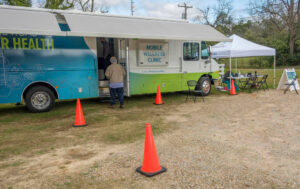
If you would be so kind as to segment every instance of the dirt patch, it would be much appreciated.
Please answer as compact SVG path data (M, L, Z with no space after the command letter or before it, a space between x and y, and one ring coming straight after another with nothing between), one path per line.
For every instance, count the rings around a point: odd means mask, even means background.
M152 178L146 178L135 172L135 168L142 164L143 148L143 140L128 144L119 145L105 144L97 142L57 149L45 154L28 158L19 156L1 163L6 165L10 165L14 162L23 162L17 166L7 166L0 170L0 182L2 186L18 188L55 188L59 187L88 188L219 188L300 188L300 96L290 93L283 95L281 91L269 90L270 91L248 94L240 94L236 96L222 96L206 98L204 103L200 101L196 103L190 102L179 105L171 111L166 111L164 121L166 123L176 123L177 129L154 137L161 164L168 168L167 172Z
M75 160L73 159L80 160L85 160L90 158L94 156L95 154L95 152L91 151L85 151L85 150L81 148L76 148L78 149L71 149L67 151L65 156L63 156L67 159Z

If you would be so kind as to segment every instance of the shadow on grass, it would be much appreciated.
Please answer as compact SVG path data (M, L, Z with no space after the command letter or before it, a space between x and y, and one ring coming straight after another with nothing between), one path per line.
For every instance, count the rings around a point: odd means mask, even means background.
M18 105L12 104L4 104L0 105L0 122L12 122L19 118L19 120L26 119L32 119L36 120L41 119L50 119L53 117L58 118L62 118L70 116L75 114L76 104L76 99L70 100L56 101L54 109L48 112L40 113L30 113L26 108L25 104ZM155 101L156 94L149 94L145 95L137 95L130 97L125 97L125 105L126 109L143 107L152 106ZM91 99L82 99L81 102L83 108L86 113L92 112L100 108L105 108L109 106L110 98L104 98L101 99L97 98L93 98ZM186 92L175 92L173 93L163 93L162 98L165 104L180 104L185 102ZM221 95L225 93L217 91L213 87L212 91L213 95ZM73 113L71 114L65 114L67 113Z

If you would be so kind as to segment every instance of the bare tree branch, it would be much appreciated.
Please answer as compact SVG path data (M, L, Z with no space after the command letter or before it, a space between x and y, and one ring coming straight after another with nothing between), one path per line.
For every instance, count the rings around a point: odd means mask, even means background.
M289 36L289 47L290 55L293 55L294 53L295 40L298 38L296 30L299 28L299 18L300 20L299 11L299 0L263 0L258 3L253 1L252 1L250 5L252 14L254 16L260 15L261 19L265 19L268 18L278 29L279 30L286 30Z
M104 3L106 2L102 0L98 1L100 3L96 4L95 4L94 0L75 0L76 4L81 10L86 12L87 11L92 12L96 11L100 11L102 13L107 13L109 11L109 7Z
M220 30L225 33L230 33L232 28L232 25L234 20L232 14L233 14L233 10L232 1L228 0L218 0L217 6L213 7L208 6L208 7L203 8L198 7L197 9L202 13L202 17L198 16L199 21L205 24L211 25L212 26Z

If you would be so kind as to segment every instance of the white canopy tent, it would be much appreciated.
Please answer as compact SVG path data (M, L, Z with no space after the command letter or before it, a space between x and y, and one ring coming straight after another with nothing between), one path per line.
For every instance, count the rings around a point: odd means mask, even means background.
M260 45L252 42L240 37L239 36L234 34L228 38L232 39L232 42L221 42L211 47L212 57L213 58L229 58L230 60L230 77L231 75L231 59L234 58L246 57L267 56L273 56L274 58L274 88L275 86L275 81L276 61L276 50L272 48ZM237 60L236 63L237 65Z

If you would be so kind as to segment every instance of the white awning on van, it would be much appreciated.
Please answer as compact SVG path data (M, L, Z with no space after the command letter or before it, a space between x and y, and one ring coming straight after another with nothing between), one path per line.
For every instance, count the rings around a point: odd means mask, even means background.
M44 11L34 11L27 9L14 7L13 9L8 6L0 6L0 33L26 34L47 35L67 35L60 30L58 23L54 14Z
M126 16L109 15L94 13L87 13L76 11L42 9L38 8L16 7L0 5L0 33L28 34L47 35L73 36L100 37L125 38L154 39L182 40L195 41L218 41L222 42L227 41L232 41L212 27L206 25L187 23L189 22L178 20L171 20L150 18ZM65 20L71 31L61 31L56 15L63 15Z
M129 38L152 39L186 40L207 41L232 41L215 29L207 25L193 24L181 21L169 20L153 19L134 17L115 16L94 14L86 14L66 13L62 13L65 17L71 31L68 32L68 35L73 36L81 36L102 37Z

